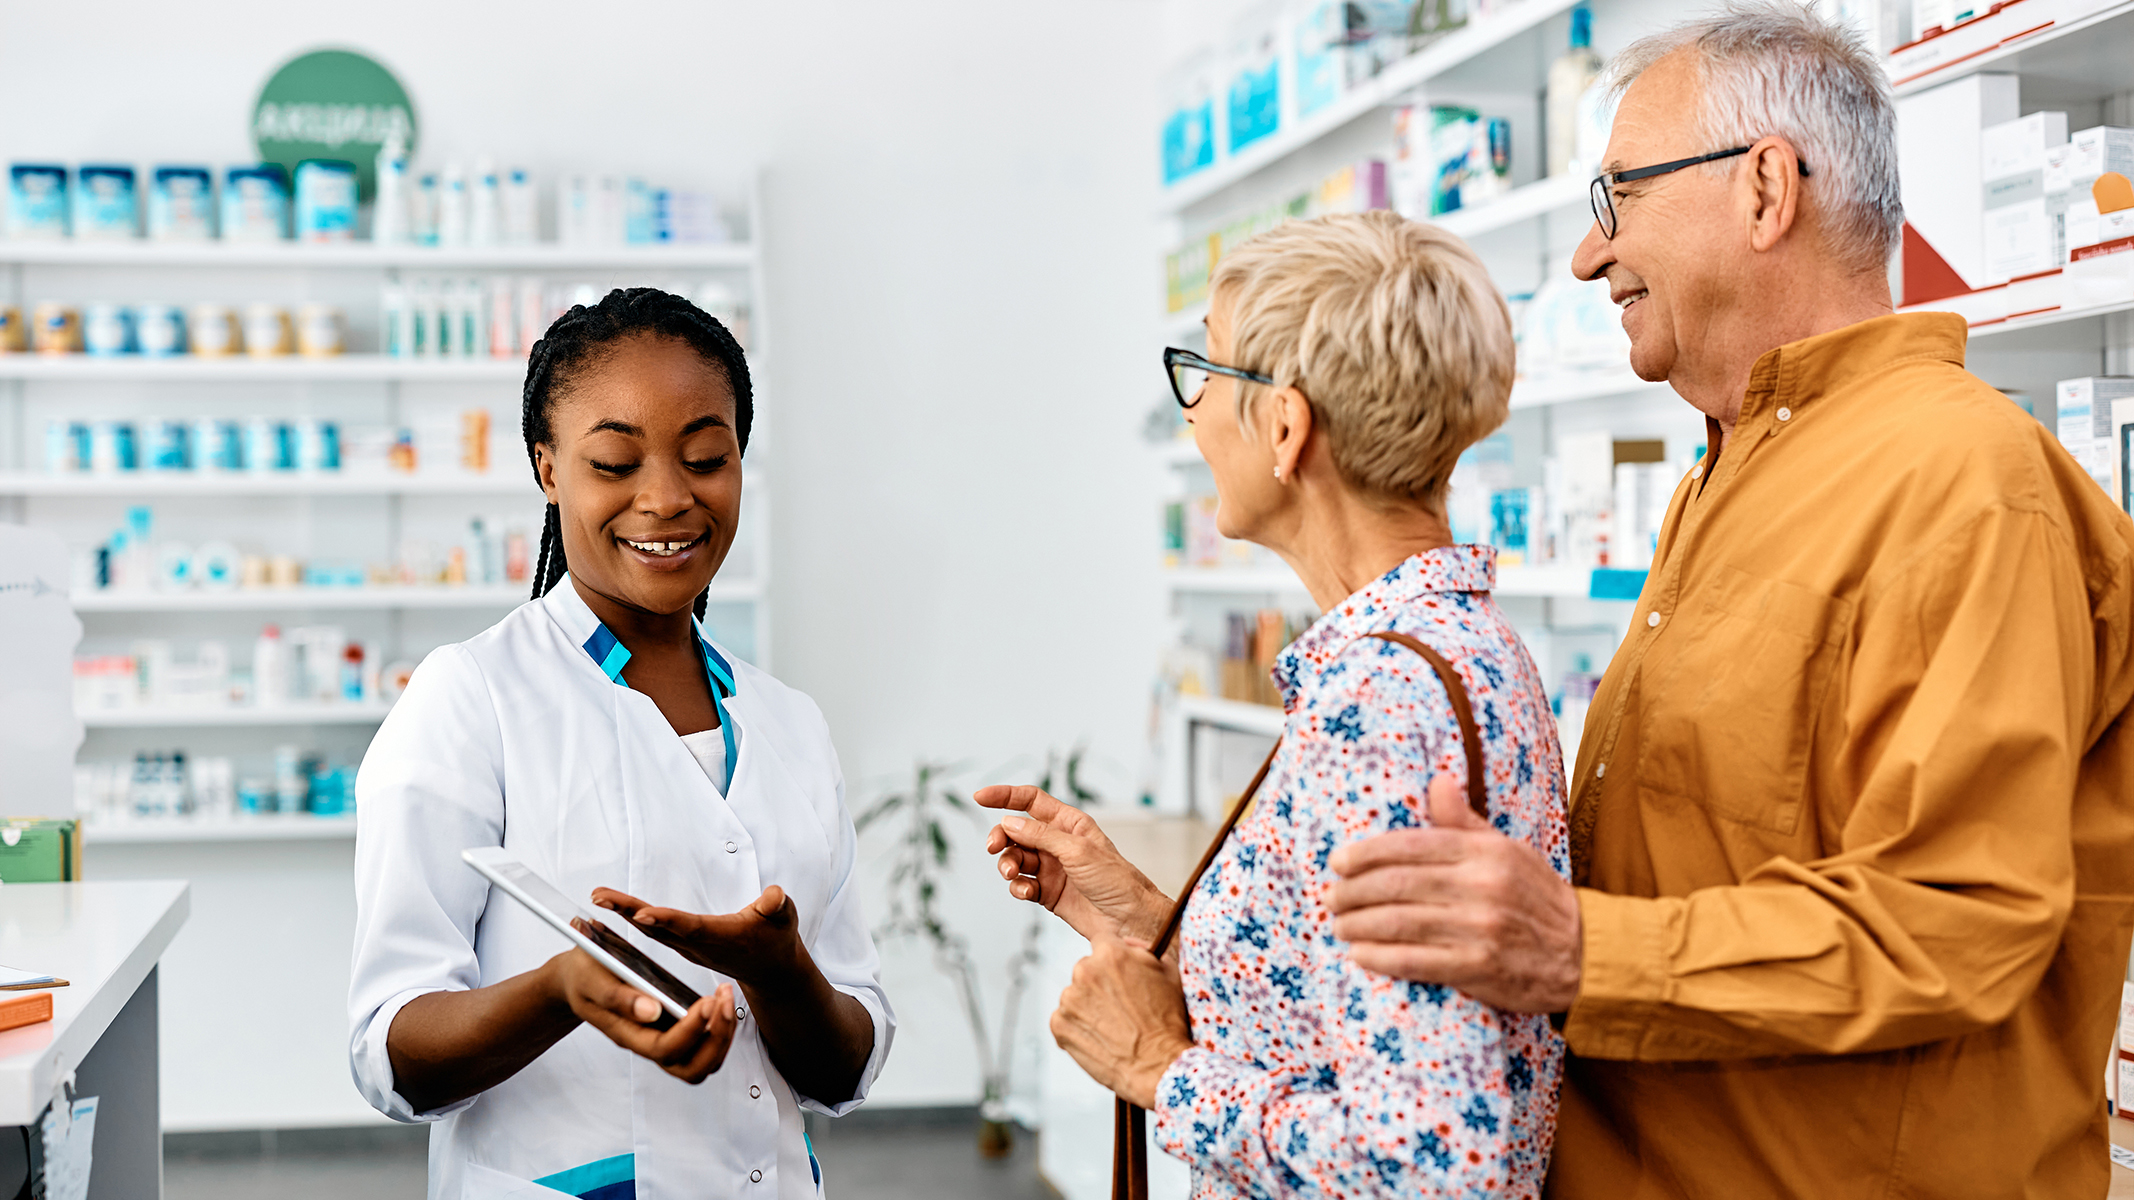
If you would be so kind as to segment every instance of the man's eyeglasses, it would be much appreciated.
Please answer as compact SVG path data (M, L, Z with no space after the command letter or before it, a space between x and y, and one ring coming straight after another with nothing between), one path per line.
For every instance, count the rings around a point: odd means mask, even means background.
M1617 185L1661 176L1693 166L1748 153L1753 146L1743 146L1638 169L1600 174L1590 184L1590 200L1593 214L1605 238L1612 240L1618 229L1618 220L1612 197L1612 190ZM1797 160L1800 176L1807 177L1811 173L1805 161Z
M1213 363L1198 353L1174 347L1165 349L1163 359L1177 401L1182 408L1191 408L1198 402L1201 391L1211 373L1269 386L1274 386L1277 381L1266 375Z

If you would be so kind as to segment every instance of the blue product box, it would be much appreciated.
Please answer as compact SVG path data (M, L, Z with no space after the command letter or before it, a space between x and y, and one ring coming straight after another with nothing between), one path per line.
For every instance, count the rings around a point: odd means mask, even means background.
M73 194L73 232L75 237L86 240L123 240L139 237L139 208L135 169L124 165L84 165L79 170Z
M1177 109L1166 119L1162 134L1165 184L1170 184L1213 164L1215 155L1214 108L1212 99L1204 98L1197 102Z
M206 167L161 166L154 169L149 197L149 235L156 240L196 241L210 240L215 236L213 203L214 195L213 173Z
M69 234L69 173L65 166L17 163L10 166L8 206L6 229L8 236L18 238L63 238Z
M1277 132L1280 127L1280 58L1270 51L1273 39L1271 33L1260 46L1261 51L1241 62L1229 86L1227 100L1229 131L1228 151L1233 154Z
M1346 78L1346 0L1319 0L1307 9L1295 26L1294 71L1295 108L1299 118L1308 117L1334 102L1342 93Z
M357 217L357 176L354 164L338 160L311 159L298 164L295 179L295 200L296 240L303 242L345 242L354 240Z
M266 163L253 166L232 167L227 170L221 200L221 233L226 240L253 242L282 240L287 237L288 181L286 174L278 164Z

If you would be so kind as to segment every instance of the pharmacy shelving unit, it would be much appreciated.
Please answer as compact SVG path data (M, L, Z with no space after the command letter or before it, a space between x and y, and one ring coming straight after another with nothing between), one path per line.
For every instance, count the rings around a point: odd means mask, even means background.
M0 301L29 312L37 302L330 303L347 313L349 353L329 359L0 355L0 518L53 529L75 546L100 542L133 505L152 505L160 536L343 561L394 559L405 541L455 542L470 515L496 516L538 538L541 500L517 443L523 359L398 359L377 354L378 292L384 282L509 275L602 293L615 286L723 283L750 307L750 362L762 380L768 337L758 216L742 217L749 241L717 245L468 248L0 241ZM189 878L195 914L162 963L164 1077L188 1082L164 1097L165 1127L183 1130L359 1125L378 1119L347 1085L345 1003L354 918L350 879L356 821L345 816L275 815L90 820L83 835L90 878ZM472 407L490 410L490 465L484 472L428 461L415 473L47 475L42 439L47 417L321 416L353 425L418 427ZM434 646L472 636L527 599L523 584L96 591L74 596L87 653L121 652L138 639L225 640L241 670L262 623L341 625L389 662L418 660ZM264 777L276 746L322 751L333 763L354 764L391 707L369 702L229 708L136 707L84 712L81 761L130 760L136 751L174 748L233 759L239 779ZM744 522L707 616L717 635L760 663L772 650L768 603L770 478L752 448ZM227 1025L227 964L267 951L277 968L250 985L255 1022L277 1045L271 1063L229 1053L220 1039L190 1035Z

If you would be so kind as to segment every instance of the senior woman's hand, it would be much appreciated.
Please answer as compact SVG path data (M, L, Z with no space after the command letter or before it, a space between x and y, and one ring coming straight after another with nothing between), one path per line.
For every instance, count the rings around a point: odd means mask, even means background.
M1180 975L1174 964L1156 959L1146 942L1105 938L1093 942L1091 954L1077 963L1049 1026L1056 1041L1095 1081L1142 1108L1154 1108L1157 1084L1180 1055L1193 1046Z
M1014 898L1041 904L1091 941L1122 936L1154 940L1170 912L1171 899L1122 856L1090 815L1032 786L995 785L979 789L972 798L979 806L1024 814L1025 820L1005 820L988 833L987 852L998 856L998 868Z

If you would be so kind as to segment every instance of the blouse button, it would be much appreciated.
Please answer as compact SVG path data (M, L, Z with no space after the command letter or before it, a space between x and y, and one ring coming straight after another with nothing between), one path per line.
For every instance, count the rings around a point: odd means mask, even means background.
M750 1182L761 1182L762 1178L762 1173L760 1169L758 1170L752 1170L750 1174Z
M729 841L725 843L725 849L727 853L732 854L736 853L738 848L734 841Z
M1789 407L1780 407L1775 414L1778 421L1783 422L1789 421L1792 414Z
M751 1085L749 1089L749 1094L752 1099L760 1098L761 1090L759 1086L755 1085Z
M1662 621L1662 615L1656 612L1652 612L1648 614L1648 627L1657 627Z

